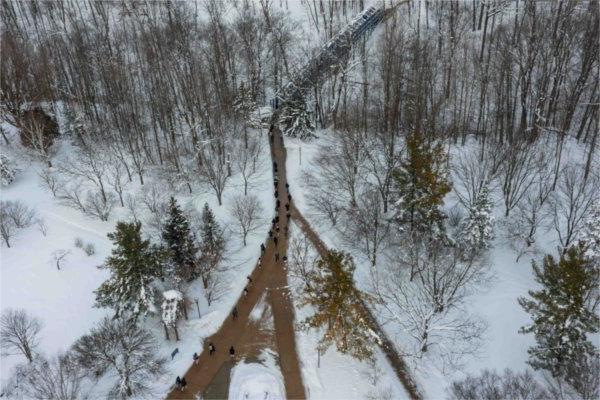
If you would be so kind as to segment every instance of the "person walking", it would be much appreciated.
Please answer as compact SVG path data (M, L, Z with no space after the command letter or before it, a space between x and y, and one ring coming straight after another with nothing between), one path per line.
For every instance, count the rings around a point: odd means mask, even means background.
M276 223L280 222L279 221L279 217L278 214L275 218Z
M287 212L286 215L286 219L289 221L291 215L290 212Z
M273 236L273 231L271 230L270 229L268 233L270 238L274 237Z
M243 294L245 298L248 294L248 288L246 288L248 287L244 288Z
M286 182L285 187L287 192L289 192L289 183Z
M248 287L251 286L251 285L253 281L252 279L248 274L247 279L248 283L247 285Z
M262 257L259 257L258 262L258 268L261 268L262 266Z
M177 389L181 390L182 385L181 380L181 379L178 375L176 378L176 385Z
M231 346L229 350L230 357L232 360L235 356L235 350L233 346Z
M288 203L287 202L285 206L286 210L287 211L289 212L290 208L290 204Z
M274 193L274 196L277 200L278 196L278 191L277 189Z
M279 260L279 252L276 252L275 255L275 262L278 262Z
M286 225L284 229L285 233L285 236L287 239L289 230L289 225Z
M238 310L236 306L235 306L232 311L232 319L235 320L237 319L238 315Z
M265 255L264 254L266 250L266 248L264 244L265 243L261 243L261 255Z
M288 193L287 198L288 196L288 202L291 202L292 198L291 194Z
M273 238L275 245L276 247L278 243L278 238L276 237Z
M209 355L211 356L215 353L216 349L214 345L213 345L211 341L208 346L209 351Z
M184 391L185 390L187 385L187 382L184 376L181 380L181 391Z
M197 353L195 352L194 351L193 357L193 361L195 365L198 365L199 361L199 357Z

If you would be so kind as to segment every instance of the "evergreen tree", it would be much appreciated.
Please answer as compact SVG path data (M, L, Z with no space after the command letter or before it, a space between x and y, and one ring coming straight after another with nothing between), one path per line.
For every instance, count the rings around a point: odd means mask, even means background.
M196 266L196 255L198 250L195 244L195 239L193 234L190 229L189 223L175 199L171 196L169 207L169 211L167 220L163 227L162 238L166 246L166 250L168 258L167 269L167 274L177 282L190 281L197 277Z
M444 197L451 189L447 176L447 157L441 143L430 144L420 133L414 133L406 139L407 156L401 163L400 167L394 171L394 187L397 198L395 202L395 219L402 231L412 234L417 233L423 233L437 235L444 235L443 221L445 217L444 213L440 210Z
M201 237L201 243L200 247L201 255L199 260L200 268L199 272L203 280L204 288L208 288L212 275L217 269L223 257L225 249L225 240L223 236L223 232L215 218L214 214L206 202L202 214Z
M315 310L315 314L305 319L301 324L304 329L315 328L325 328L325 333L319 344L319 349L326 350L330 345L335 343L337 350L362 360L372 358L372 351L370 345L371 337L369 336L370 328L362 306L361 299L366 299L367 295L363 293L354 286L353 277L355 267L351 254L330 250L326 256L321 258L316 262L315 267L308 280L301 305L311 305Z
M280 118L281 127L284 134L288 136L307 140L317 137L314 133L315 127L310 113L307 109L306 103L297 101L287 104L285 107Z
M141 222L128 223L118 222L116 226L116 231L107 235L114 244L111 254L100 268L109 269L111 276L96 291L96 307L109 307L114 309L117 317L128 313L134 318L140 315L155 311L153 289L151 285L153 278L159 275L161 261L155 248L151 246L149 241L141 239Z
M583 250L578 247L572 247L557 261L550 255L545 257L541 268L534 262L533 267L536 280L543 287L537 291L529 291L529 298L520 298L519 303L531 316L533 323L520 329L520 333L534 333L537 344L528 350L530 357L529 364L535 369L548 370L554 378L569 381L572 377L573 366L580 364L582 359L597 357L597 350L588 339L588 335L597 333L600 321L596 313L597 305L599 301L597 286L599 276L597 267L583 256Z
M478 254L481 250L489 248L491 240L493 239L493 226L494 218L492 215L492 204L489 198L489 190L487 186L483 186L470 209L467 217L462 226L461 232L462 232L460 240L465 251L469 254Z

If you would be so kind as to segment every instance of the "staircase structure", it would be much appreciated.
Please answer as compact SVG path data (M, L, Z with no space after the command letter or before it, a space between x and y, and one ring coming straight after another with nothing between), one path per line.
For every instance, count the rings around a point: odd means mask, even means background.
M389 17L398 6L407 1L403 1L391 7L386 7L383 2L367 8L356 16L344 29L324 44L316 55L302 68L297 72L292 80L277 94L278 102L289 103L302 100L307 92L316 85L321 83L341 61L348 57L353 46L373 31L377 25Z

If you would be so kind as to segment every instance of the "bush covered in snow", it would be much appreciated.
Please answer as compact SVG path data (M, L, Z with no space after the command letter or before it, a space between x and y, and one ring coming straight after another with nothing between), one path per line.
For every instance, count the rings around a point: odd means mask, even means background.
M7 156L3 154L0 154L0 184L3 186L7 186L13 182L18 171L18 168L14 164L12 160Z

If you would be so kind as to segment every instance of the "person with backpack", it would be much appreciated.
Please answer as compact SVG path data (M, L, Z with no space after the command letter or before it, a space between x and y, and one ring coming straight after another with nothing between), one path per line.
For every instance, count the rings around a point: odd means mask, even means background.
M195 352L194 351L193 357L193 361L195 365L198 365L199 361L199 357L197 353Z
M211 341L208 346L209 351L209 355L211 356L215 353L216 349L214 345L213 345Z
M229 350L230 358L233 359L235 355L235 350L233 346L231 346Z
M181 379L178 375L176 378L176 385L177 389L181 390L182 385L181 380Z
M187 382L184 376L181 380L181 389L179 390L183 391L185 390L187 385Z
M238 315L238 311L237 307L234 307L232 311L232 319L235 320L237 319Z

